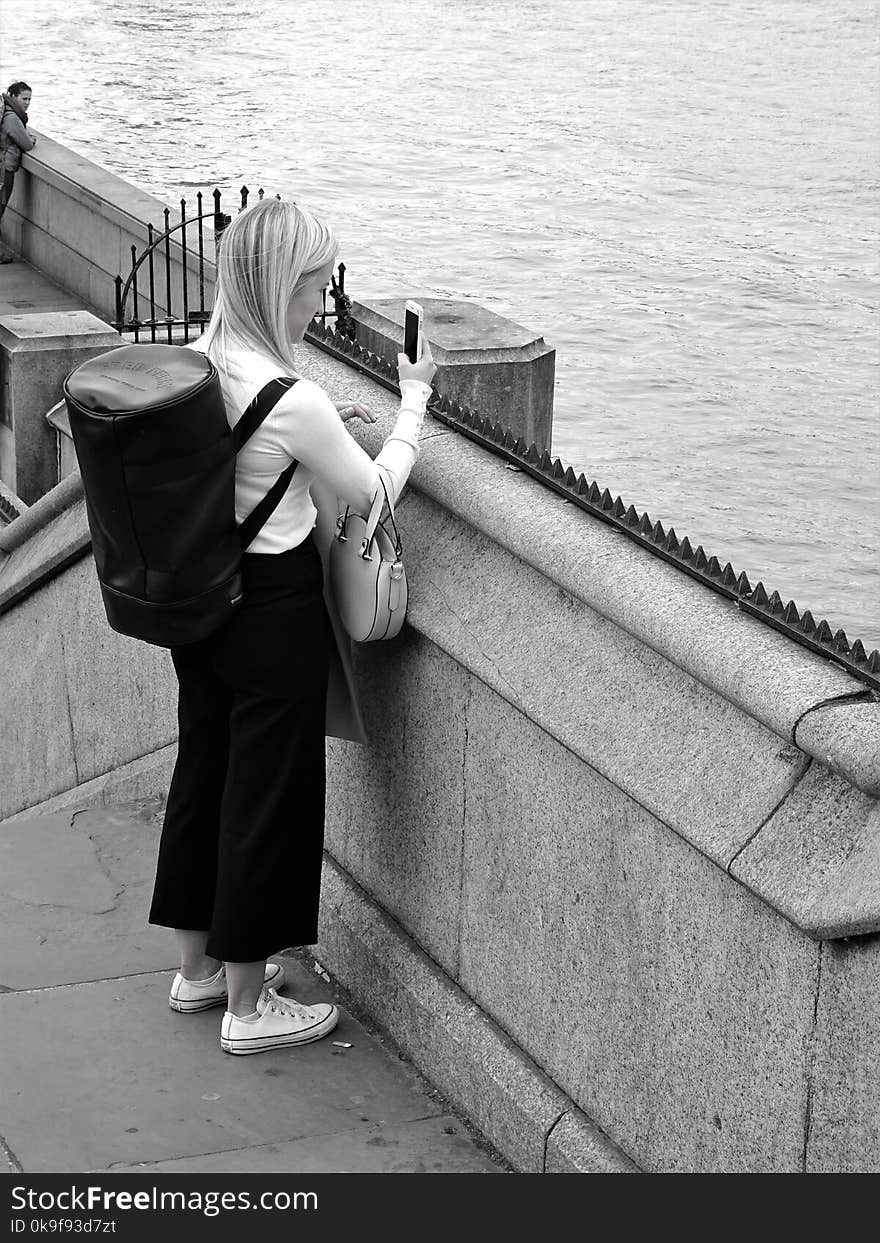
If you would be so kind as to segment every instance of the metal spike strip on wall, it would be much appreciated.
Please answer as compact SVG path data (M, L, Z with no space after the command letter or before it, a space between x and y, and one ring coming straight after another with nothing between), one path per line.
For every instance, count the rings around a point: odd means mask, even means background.
M875 690L880 691L880 650L867 653L860 639L851 643L841 628L834 633L826 620L815 621L809 609L801 612L792 600L784 605L777 591L768 596L762 581L752 588L745 573L737 574L729 562L722 567L715 556L707 556L701 544L694 548L687 536L680 540L672 526L668 530L606 490L532 444L528 445L499 423L493 423L437 391L427 405L431 415L517 467L580 508L613 527L643 547L735 603L737 607L837 665ZM306 340L399 394L396 365L315 322L306 334Z

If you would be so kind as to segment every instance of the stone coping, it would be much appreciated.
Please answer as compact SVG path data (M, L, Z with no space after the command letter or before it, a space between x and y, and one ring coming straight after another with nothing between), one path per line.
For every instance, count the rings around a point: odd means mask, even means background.
M833 940L875 933L880 929L880 802L815 762L728 867L728 873L814 940Z
M433 356L438 366L450 363L519 362L529 361L547 354L551 349L541 335L478 304L417 294L412 298L425 309L427 331L430 335ZM382 336L403 335L405 298L375 298L365 302L353 301L350 314L359 325Z
M46 494L31 505L22 515L0 531L0 553L9 554L20 547L34 535L41 531L83 497L83 485L78 469L63 480Z
M7 526L0 528L0 614L9 611L20 601L88 553L91 543L80 474L76 472L65 477L63 481Z
M14 493L4 481L0 478L0 523L7 525L17 517L23 515L30 507ZM0 533L5 528L0 525Z
M129 235L146 243L148 235L147 226L152 223L155 236L164 233L164 210L169 208L171 226L179 223L180 205L166 203L38 131L34 131L40 140L36 149L22 157L22 167L25 172ZM215 281L214 250L214 229L207 218L203 223L204 249L204 276L206 288ZM195 275L198 271L195 214L196 202L194 193L192 199L187 199L187 209L193 220L187 232L187 241L186 268ZM181 264L183 254L179 231L170 237L171 264ZM43 232L35 221L17 211L13 202L10 209L29 227ZM88 262L100 264L100 257L94 255L82 257Z
M23 156L22 168L31 175L62 191L66 196L91 209L98 209L105 218L127 229L145 233L148 221L161 232L166 207L171 208L173 224L175 212L179 215L179 205L169 204L139 188L39 131L33 130L39 140L37 147ZM213 228L205 222L204 228L213 254Z
M71 310L38 310L0 316L0 348L8 354L37 353L52 349L64 349L83 345L109 348L122 343L119 334L104 321L87 309Z
M409 485L442 506L710 688L872 797L880 797L880 704L876 695L844 670L736 608L735 604L670 566L456 432L428 417L422 433L422 450ZM392 426L399 403L394 393L315 347L303 344L299 350L303 372L336 397L364 401L378 417L376 425L347 424L367 451L375 455ZM0 532L0 550L9 553L82 496L82 484L75 472Z
M426 418L421 452L409 485L444 507L726 699L875 798L880 795L880 702L873 692L846 671L738 609L735 604L671 566L443 424ZM379 417L375 426L356 425L355 437L374 455L390 430L398 404L394 394L313 346L302 346L303 371L334 396L364 401ZM824 723L813 727L813 714Z

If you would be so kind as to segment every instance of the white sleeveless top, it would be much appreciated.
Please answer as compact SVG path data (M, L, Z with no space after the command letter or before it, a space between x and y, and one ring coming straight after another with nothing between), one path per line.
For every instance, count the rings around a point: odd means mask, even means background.
M265 495L292 459L286 445L285 424L289 428L293 413L285 408L288 399L285 394L237 455L235 482L235 510L237 523L241 523ZM315 475L300 463L286 492L275 510L247 550L252 553L279 554L302 543L309 535L315 525L317 511L308 491ZM279 364L256 351L235 348L226 355L226 367L217 366L229 424L234 427L253 399L269 381L285 374ZM201 340L188 347L205 353ZM310 381L299 379L296 386L311 385Z

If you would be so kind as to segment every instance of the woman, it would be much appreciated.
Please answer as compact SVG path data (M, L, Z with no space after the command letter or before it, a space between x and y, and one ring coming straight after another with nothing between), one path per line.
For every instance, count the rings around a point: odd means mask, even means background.
M373 420L368 411L350 403L337 408L316 384L299 377L237 456L236 515L242 521L292 459L300 462L284 498L243 557L244 600L231 621L204 641L171 650L179 685L179 746L162 833L150 922L174 928L181 957L169 1004L183 1013L226 1003L220 1046L229 1053L246 1054L318 1039L334 1028L339 1014L332 1004L304 1006L276 994L284 971L267 957L285 947L316 942L324 818L326 709L329 665L337 649L322 596L323 566L312 532L319 515L312 495L338 497L365 514L383 479L394 503L419 453L418 437L435 369L428 344L416 365L398 355L402 399L398 419L374 462L343 427L343 416ZM220 247L216 299L211 321L198 344L218 368L231 426L268 381L279 376L298 377L294 349L320 306L339 248L327 226L294 204L268 198L241 212L227 229Z
M0 146L2 173L2 183L0 187L0 222L12 192L16 173L20 166L22 154L33 149L37 140L27 129L28 119L27 111L32 98L31 88L23 80L11 84L2 97L0 108ZM13 263L13 256L5 251L0 256L0 263Z

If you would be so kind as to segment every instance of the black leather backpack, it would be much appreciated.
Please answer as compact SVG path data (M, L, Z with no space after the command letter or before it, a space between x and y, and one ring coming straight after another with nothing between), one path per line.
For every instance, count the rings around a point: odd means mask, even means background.
M236 524L234 507L235 455L295 380L281 377L264 386L231 432L229 428L217 370L205 355L178 345L126 345L92 358L75 369L65 380L64 395L83 483L95 561L108 621L114 630L166 648L201 640L226 621L243 598L239 559L285 494L298 463L292 462L239 528Z

